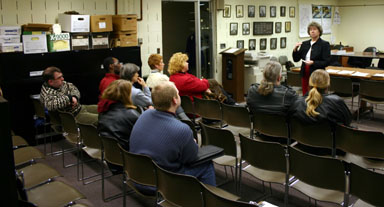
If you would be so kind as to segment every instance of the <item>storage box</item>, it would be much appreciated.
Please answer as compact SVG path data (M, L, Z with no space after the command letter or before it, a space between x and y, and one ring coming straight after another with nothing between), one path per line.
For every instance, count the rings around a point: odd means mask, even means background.
M68 51L70 50L70 34L68 33L62 33L60 34L52 34L48 35L48 48L49 52Z
M23 33L24 34L51 34L52 32L52 24L33 24L29 23L29 24L22 25Z
M19 35L0 35L0 43L20 43L20 40L21 36Z
M113 15L113 30L116 31L132 31L137 32L137 15L133 14L129 14L125 15Z
M119 33L114 33L112 37L113 37L112 41L113 41L112 45L115 47L122 47L137 46L138 44L137 33L125 32L117 32Z
M59 21L58 21L61 26L62 30L63 31L75 33L85 32L89 32L90 30L90 16L88 15L77 15L63 14L59 14Z
M0 43L0 52L22 52L23 50L23 48L22 43Z
M40 35L22 35L23 45L25 55L26 54L41 53L48 52L47 46L47 42L46 35L42 34L38 34Z
M0 35L21 35L21 27L19 26L0 26Z
M108 48L109 48L109 33L92 33L91 36L91 46L93 49Z
M89 41L89 33L75 33L71 34L71 49L74 50L88 50L90 48Z
M108 32L113 31L112 22L112 16L110 15L92 15L90 18L91 33L92 32Z

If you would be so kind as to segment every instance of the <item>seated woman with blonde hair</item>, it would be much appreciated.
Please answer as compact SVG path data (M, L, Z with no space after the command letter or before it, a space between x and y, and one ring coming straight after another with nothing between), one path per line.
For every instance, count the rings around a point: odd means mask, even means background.
M204 92L210 92L209 87L209 82L205 79L200 79L193 75L186 72L189 70L188 65L188 56L185 54L179 52L174 54L173 54L169 61L168 67L168 71L170 74L170 81L174 82L176 86L179 91L180 96L186 95L190 97L193 102L193 97L202 98Z
M306 123L314 124L322 121L327 120L333 123L340 123L349 126L351 122L351 114L349 109L345 103L343 99L336 95L330 94L327 93L330 85L330 78L328 73L324 70L320 69L313 72L310 77L309 82L309 86L310 90L307 96L300 97L292 106L290 112L291 116L300 120Z

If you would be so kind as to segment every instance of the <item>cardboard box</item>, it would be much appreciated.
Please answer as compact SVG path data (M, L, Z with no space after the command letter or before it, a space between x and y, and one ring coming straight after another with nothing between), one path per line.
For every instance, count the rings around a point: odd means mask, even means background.
M115 47L122 47L137 46L138 44L137 33L127 32L116 32L118 33L114 33L112 37L113 37L112 41L113 43L111 44Z
M19 35L0 35L0 43L20 43L21 36Z
M53 29L52 28L52 24L32 24L28 23L30 24L22 25L23 33L24 34L38 34L35 32L40 32L40 34L51 34Z
M88 50L90 48L89 39L89 33L75 33L71 34L71 49L74 50Z
M109 33L92 33L91 36L91 44L93 49L108 48L109 48Z
M26 54L41 53L48 52L47 46L47 42L46 35L42 34L38 34L40 35L22 35L22 37L24 52Z
M48 38L48 48L49 52L68 51L70 50L70 34L68 33L63 33L59 34L51 34L47 36Z
M64 31L74 33L90 32L90 16L88 15L77 15L63 14L59 14L59 21L58 21L61 26L63 32Z
M22 52L23 50L23 48L22 43L0 43L0 52Z
M112 16L110 15L92 15L90 18L91 33L92 32L108 32L113 31L112 20Z
M21 35L21 27L19 26L0 26L0 35Z
M125 15L113 15L113 30L116 31L128 31L137 32L137 15L133 14L129 14Z

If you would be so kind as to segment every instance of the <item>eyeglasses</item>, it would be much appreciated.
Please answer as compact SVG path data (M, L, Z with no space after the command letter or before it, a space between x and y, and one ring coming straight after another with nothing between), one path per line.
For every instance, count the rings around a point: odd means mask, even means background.
M64 77L63 76L63 75L59 76L56 78L51 79L53 80L58 80Z

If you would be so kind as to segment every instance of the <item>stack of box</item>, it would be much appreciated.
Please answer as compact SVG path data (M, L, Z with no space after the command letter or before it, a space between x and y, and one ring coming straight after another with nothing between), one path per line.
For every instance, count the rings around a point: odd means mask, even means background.
M52 33L52 24L25 24L27 25L22 25L23 33L22 37L23 43L24 53L27 54L41 53L48 52L47 43L47 35Z
M136 46L138 45L137 32L137 15L132 14L129 14L125 15L114 15L113 18L113 25L114 33L112 36L112 45L115 47L123 47Z
M89 36L90 28L90 15L67 14L59 14L59 24L61 25L62 31L70 32L71 34L71 49L74 50L86 50L90 48L89 40L90 34Z
M91 18L91 25L90 23L92 35L91 36L91 48L94 49L105 48L109 48L109 32L113 31L112 22L112 16L110 15L92 15Z
M22 43L20 42L21 28L20 26L0 26L0 52L19 52L23 51Z

